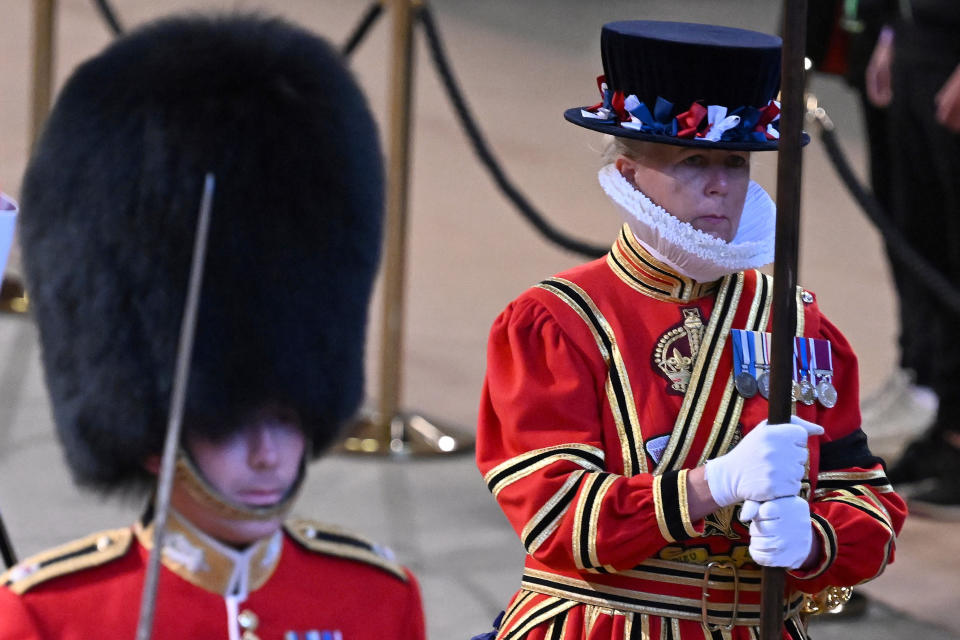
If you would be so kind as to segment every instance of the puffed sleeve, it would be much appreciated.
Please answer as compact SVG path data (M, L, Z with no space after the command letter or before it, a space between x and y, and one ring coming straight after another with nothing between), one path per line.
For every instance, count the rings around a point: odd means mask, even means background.
M603 442L602 416L606 366L593 343L576 339L540 301L522 297L507 308L494 323L488 343L487 368L480 409L477 442L477 462L487 484L531 556L553 568L612 572L631 568L673 540L699 536L703 521L691 522L686 511L686 470L656 476L646 473L628 477L613 472L606 453L617 450L616 444Z
M865 434L860 427L857 360L847 340L826 318L820 317L819 335L831 343L838 400L837 406L829 409L822 407L798 409L799 414L822 425L826 431L820 442L817 475L812 480L811 510L816 538L821 547L821 563L805 571L790 572L790 577L797 589L814 594L829 586L851 586L876 578L894 558L895 541L906 516L906 505L886 478L882 460L870 452ZM816 411L811 416L803 411Z
M0 586L0 640L45 640L21 598L6 588Z

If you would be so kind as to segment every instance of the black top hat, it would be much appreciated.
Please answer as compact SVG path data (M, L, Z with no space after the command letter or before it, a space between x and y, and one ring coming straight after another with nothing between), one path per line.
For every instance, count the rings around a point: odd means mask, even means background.
M779 105L775 103L780 83L781 39L775 36L737 28L689 23L646 21L623 21L606 24L602 29L601 45L604 76L598 78L603 102L590 107L568 109L564 115L568 121L587 128L617 136L676 145L742 150L776 150L778 142ZM804 133L803 145L810 140Z

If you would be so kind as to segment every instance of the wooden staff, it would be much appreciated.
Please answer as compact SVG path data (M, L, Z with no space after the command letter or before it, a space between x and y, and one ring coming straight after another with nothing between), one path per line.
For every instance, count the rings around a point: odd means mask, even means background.
M771 372L768 422L773 424L790 422L791 414L792 368L797 319L796 289L797 283L802 164L801 141L804 110L804 53L806 30L807 0L784 0L780 135L777 174L777 212L774 271L772 336L771 343ZM761 617L761 640L778 640L782 637L785 573L784 568L764 567L762 571Z

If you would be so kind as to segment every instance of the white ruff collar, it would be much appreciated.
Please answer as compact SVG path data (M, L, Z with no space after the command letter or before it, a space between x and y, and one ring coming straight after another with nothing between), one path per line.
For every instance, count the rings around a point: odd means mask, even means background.
M625 213L625 220L636 237L656 258L672 267L681 274L700 282L710 282L732 273L763 266L774 260L775 204L761 186L751 180L748 188L742 216L735 238L729 243L699 230L675 217L653 202L621 175L612 162L602 168L598 173L599 182L606 193Z

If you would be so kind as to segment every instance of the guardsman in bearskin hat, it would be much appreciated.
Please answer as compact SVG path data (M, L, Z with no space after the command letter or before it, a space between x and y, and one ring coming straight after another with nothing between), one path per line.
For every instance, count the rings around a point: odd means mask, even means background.
M794 384L796 416L789 424L766 424L772 279L756 269L773 261L775 207L767 194L750 179L750 154L778 148L780 38L750 31L699 24L629 21L607 24L602 32L603 71L598 105L567 110L567 121L611 136L599 182L626 221L606 257L551 277L520 295L495 321L490 336L477 442L477 462L486 482L528 550L521 585L492 636L511 639L756 638L760 614L760 565L788 567L784 638L805 638L799 615L807 594L838 596L838 588L874 578L892 560L894 541L906 512L860 430L857 361L845 337L824 317L811 293L799 288Z
M287 517L310 460L326 449L363 397L363 346L369 296L378 261L382 211L382 164L375 123L359 88L336 51L317 37L280 20L249 16L164 18L122 38L76 70L62 91L25 175L21 218L25 266L41 337L43 360L58 432L76 482L106 494L150 493L162 448L204 174L214 173L216 185L179 454L162 557L153 639L423 638L424 622L415 578L376 545L336 528ZM103 532L24 561L0 578L0 638L133 638L147 558L154 541L151 509L131 528Z

